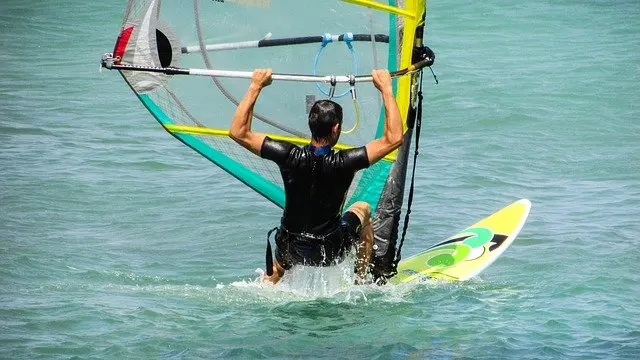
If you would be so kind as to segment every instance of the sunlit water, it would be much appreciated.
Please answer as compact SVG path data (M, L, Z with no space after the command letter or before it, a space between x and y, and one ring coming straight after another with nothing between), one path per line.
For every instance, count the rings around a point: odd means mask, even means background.
M256 281L263 260L266 231L278 223L280 214L274 206L250 191L239 191L241 184L166 134L136 100L116 73L98 73L98 57L113 47L125 2L31 2L7 0L0 2L0 238L0 358L413 358L595 358L634 359L640 356L640 287L638 242L640 198L640 4L636 1L536 1L524 3L445 1L429 1L427 43L436 51L439 86L425 78L425 124L417 172L415 201L404 254L412 255L517 199L530 198L533 204L531 216L518 239L481 277L462 283L423 283L400 286L351 286L348 268L304 269L275 286Z

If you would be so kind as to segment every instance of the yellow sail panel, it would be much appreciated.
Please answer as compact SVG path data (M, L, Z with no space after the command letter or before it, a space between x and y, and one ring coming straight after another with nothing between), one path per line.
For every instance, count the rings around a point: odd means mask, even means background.
M190 126L172 125L165 124L164 128L171 133L195 134L200 135L217 136L221 136L225 137L229 136L229 130L221 129L216 129ZM310 139L306 138L295 137L278 135L279 134L264 134L275 140L285 141L299 145L307 145L310 143ZM333 148L337 150L344 150L354 148L355 146L344 144L336 144ZM383 160L391 162L395 160L395 155L388 155L383 158Z
M341 0L344 2L350 3L367 7L378 10L383 11L397 15L402 16L409 19L416 19L419 15L415 12L409 11L411 10L402 9L398 7L384 4L375 1L367 0Z
M402 38L400 62L397 67L401 68L410 67L412 63L412 58L414 47L419 44L415 44L415 31L418 26L423 25L423 19L418 17L406 18L404 21L404 29ZM411 87L412 77L406 76L398 78L398 88L396 100L401 111L403 118L404 130L407 131L407 118L408 110L411 100ZM410 9L414 14L422 14L424 10L425 4L425 0L407 0L405 3L406 9Z

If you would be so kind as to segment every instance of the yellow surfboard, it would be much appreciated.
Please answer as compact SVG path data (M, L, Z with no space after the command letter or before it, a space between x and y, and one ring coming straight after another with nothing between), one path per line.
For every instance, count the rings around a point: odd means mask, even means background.
M448 239L433 246L425 251L399 262L397 275L390 279L393 284L425 279L433 279L457 281L464 281L479 274L497 259L510 245L519 233L527 219L532 203L526 199L521 199L491 215Z

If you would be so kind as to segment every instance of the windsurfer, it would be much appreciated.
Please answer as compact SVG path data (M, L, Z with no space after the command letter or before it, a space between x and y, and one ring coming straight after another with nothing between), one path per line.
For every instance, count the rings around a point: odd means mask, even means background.
M356 172L377 162L402 144L403 134L402 120L392 89L391 77L387 70L374 70L372 74L374 86L381 92L385 110L384 132L382 136L359 148L337 151L331 149L337 142L341 132L342 120L342 107L331 100L320 100L313 105L309 114L309 126L312 138L309 146L300 147L285 141L279 141L251 130L253 108L262 89L271 84L271 69L256 69L253 74L251 84L235 112L230 131L230 137L255 154L278 164L284 181L286 201L280 227L276 235L276 260L273 266L273 275L265 276L265 280L276 283L292 265L330 266L341 262L355 244L356 250L356 270L358 283L364 281L372 257L373 235L370 206L365 202L355 202L341 215L347 192Z

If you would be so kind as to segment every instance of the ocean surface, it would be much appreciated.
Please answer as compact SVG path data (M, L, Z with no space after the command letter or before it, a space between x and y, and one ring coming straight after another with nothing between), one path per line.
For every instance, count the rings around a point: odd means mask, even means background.
M277 208L165 133L114 72L98 72L99 57L112 49L126 3L122 1L34 1L2 0L0 8L0 358L150 358L173 359L207 358L492 359L640 359L640 166L640 2L636 0L534 0L526 2L482 1L429 1L426 43L438 54L434 68L440 84L425 76L424 124L411 223L403 253L408 256L447 237L521 197L533 201L532 213L516 242L479 277L463 283L423 283L404 286L333 287L315 283L313 274L276 287L258 284L255 269L263 267L265 232L280 220Z

